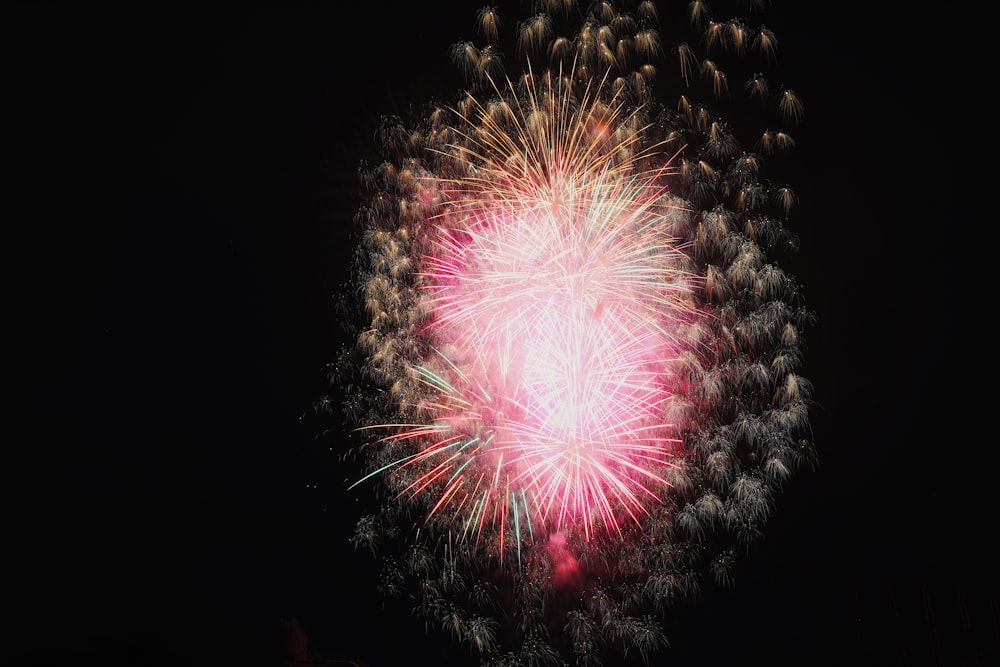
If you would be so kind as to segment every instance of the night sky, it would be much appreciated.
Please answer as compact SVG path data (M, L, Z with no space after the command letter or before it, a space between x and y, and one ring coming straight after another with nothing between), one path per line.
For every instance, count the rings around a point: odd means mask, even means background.
M377 564L347 542L367 496L345 490L354 470L338 463L339 425L310 413L313 403L330 391L326 370L345 341L332 297L346 279L360 160L373 155L378 117L455 94L462 83L447 59L450 44L470 38L477 5L449 1L396 8L386 3L250 3L223 10L176 2L93 9L77 3L5 3L3 15L6 304L12 422L6 438L6 607L15 616L5 665L278 665L282 617L297 617L317 654L361 657L367 667L466 663L468 652L375 592ZM957 220L952 181L958 88L930 67L951 38L938 13L899 15L850 3L780 3L779 56L806 105L793 183L801 202L791 228L801 239L801 252L782 268L796 276L818 323L808 333L804 374L815 386L814 430L821 465L793 478L731 592L712 594L667 630L673 646L657 665L987 664L1000 658L997 573L990 541L997 502L985 480L996 438L981 429L993 330L975 299L969 268L983 261L977 240L989 220Z

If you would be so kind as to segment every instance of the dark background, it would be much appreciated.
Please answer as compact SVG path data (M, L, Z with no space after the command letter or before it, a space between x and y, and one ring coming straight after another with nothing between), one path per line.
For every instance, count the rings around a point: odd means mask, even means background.
M452 95L462 84L448 61L448 45L472 37L476 4L449 2L434 3L251 3L219 9L180 2L92 8L73 3L6 3L3 16L6 300L11 413L6 446L6 605L14 617L6 664L167 665L277 665L281 617L297 617L317 654L359 656L370 667L406 664L459 664L468 653L375 593L375 564L347 543L363 502L345 490L352 471L335 463L343 438L309 410L328 391L326 368L344 342L332 296L345 279L352 217L358 205L357 165L373 148L377 116ZM791 225L803 248L784 268L795 275L819 321L809 333L804 373L816 387L815 434L821 465L794 478L732 592L711 595L669 632L673 647L656 664L987 664L998 660L998 604L991 496L986 480L995 439L980 432L987 413L976 400L994 384L987 369L992 329L965 269L979 262L983 220L957 221L952 179L961 89L938 59L958 38L932 4L922 14L848 3L783 3L776 7L783 70L807 103L793 184L802 203Z

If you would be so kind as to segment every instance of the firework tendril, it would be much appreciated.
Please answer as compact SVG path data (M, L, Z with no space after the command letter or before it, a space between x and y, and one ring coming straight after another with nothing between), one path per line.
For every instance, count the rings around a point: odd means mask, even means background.
M809 431L811 384L801 376L803 333L812 320L795 282L770 257L797 248L785 225L796 195L766 179L765 160L777 159L795 145L786 128L803 120L803 106L791 88L772 89L762 70L776 61L776 36L751 20L769 8L750 2L745 17L719 20L706 2L683 3L685 14L665 29L652 1L623 7L600 1L581 13L572 2L538 2L511 35L524 70L516 77L501 67L501 12L487 6L476 17L484 44L456 43L450 56L469 78L469 89L448 105L431 105L414 119L386 118L380 133L384 162L361 166L364 191L352 295L360 314L355 344L340 365L352 381L344 407L362 442L350 452L364 465L353 486L381 490L382 510L361 518L351 541L385 560L379 587L387 596L412 591L418 613L478 652L484 665L599 664L617 652L649 658L668 644L663 614L679 601L696 597L705 583L731 584L739 551L760 537L781 483L815 457ZM724 118L730 94L724 62L748 73L745 88L755 113L773 109L768 128L750 135L754 152L747 151L743 117ZM661 34L680 35L668 49Z

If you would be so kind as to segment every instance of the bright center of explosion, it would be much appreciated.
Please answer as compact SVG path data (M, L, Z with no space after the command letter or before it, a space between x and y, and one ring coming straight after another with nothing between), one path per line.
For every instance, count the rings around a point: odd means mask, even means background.
M446 506L469 509L466 529L511 517L552 530L578 524L588 536L595 528L619 530L623 519L638 520L668 485L664 476L678 450L676 427L670 418L677 373L672 369L687 347L683 333L696 314L690 303L691 279L683 252L669 232L672 220L682 213L662 185L663 170L644 172L632 148L639 136L609 137L604 123L593 122L594 107L556 108L551 131L508 131L490 126L488 143L467 137L473 145L468 173L451 181L434 181L447 203L428 228L431 250L421 258L422 308L428 313L424 334L433 352L418 371L433 389L420 407L433 423L418 430L429 439L417 459L427 466L408 489L414 493L443 484L434 512ZM395 437L413 437L414 430Z

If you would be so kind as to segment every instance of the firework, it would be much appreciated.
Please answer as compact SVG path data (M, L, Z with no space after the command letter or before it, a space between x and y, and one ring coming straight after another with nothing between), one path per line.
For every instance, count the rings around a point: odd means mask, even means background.
M750 103L774 106L776 124L752 137L755 153L744 150L737 125L722 114L730 86L723 59L763 68L776 58L775 34L744 17L719 21L705 2L687 3L681 40L666 48L656 5L643 1L628 9L604 2L580 14L571 3L541 3L513 32L523 71L517 76L501 68L501 14L494 8L482 8L476 20L486 44L456 43L451 58L470 78L470 91L411 120L387 119L382 128L385 162L361 170L366 187L355 286L365 313L355 348L343 362L357 374L345 408L365 440L357 450L366 468L356 482L385 490L383 510L360 520L353 541L386 557L380 589L391 595L413 586L418 611L479 651L485 664L539 664L564 658L589 666L616 649L648 657L667 642L659 617L674 602L697 594L705 570L723 585L732 579L737 549L760 536L780 483L814 455L808 436L810 385L800 374L803 330L810 321L794 282L768 256L795 246L783 223L796 200L793 191L765 179L764 161L794 146L786 127L802 120L803 104L787 87L774 96L763 73L752 69L745 86ZM666 89L670 104L653 95L654 78L672 69Z

